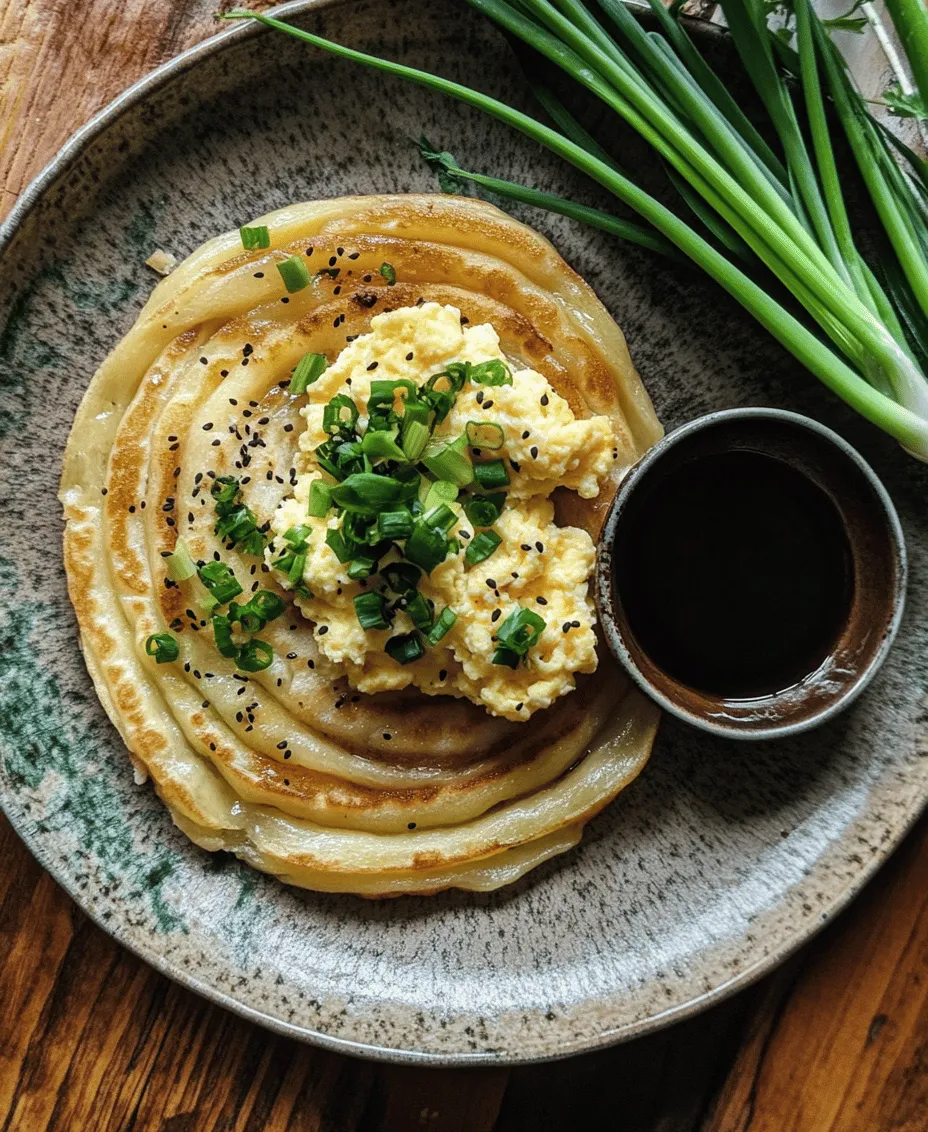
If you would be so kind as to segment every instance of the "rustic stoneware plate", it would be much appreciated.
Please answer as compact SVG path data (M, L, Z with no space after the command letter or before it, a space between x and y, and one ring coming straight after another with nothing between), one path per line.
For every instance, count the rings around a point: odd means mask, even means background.
M598 292L626 332L633 356L667 428L716 408L761 403L808 413L846 436L882 476L903 518L912 566L906 618L893 653L874 684L850 711L819 729L783 742L743 746L698 733L668 717L647 770L588 830L581 847L500 893L374 902L293 891L226 856L209 856L185 840L148 786L137 787L123 746L98 703L79 652L60 559L59 461L72 416L97 364L128 328L156 280L142 262L157 247L182 257L208 237L291 201L343 194L433 189L409 139L423 132L472 167L507 174L591 203L607 203L593 186L516 134L440 97L330 59L279 36L241 27L185 54L127 92L74 139L20 201L0 240L0 517L0 802L24 841L84 910L117 939L172 978L275 1030L341 1050L396 1060L515 1062L560 1056L638 1035L698 1010L767 971L845 905L895 846L928 797L923 697L928 679L928 472L830 398L721 293L698 275L560 219L526 213ZM468 9L447 0L364 0L352 3L303 3L284 8L334 38L471 82L527 109L530 102L503 40ZM704 33L717 63L730 59L724 39ZM619 138L623 163L637 162L638 151Z

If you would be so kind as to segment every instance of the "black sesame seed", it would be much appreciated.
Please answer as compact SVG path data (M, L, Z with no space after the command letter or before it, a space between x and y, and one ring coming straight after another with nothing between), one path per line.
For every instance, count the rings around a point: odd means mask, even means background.
M483 390L479 390L475 398L477 404L482 404L485 395Z
M544 544L538 540L535 544L535 549L540 553L544 553Z
M510 459L510 464L512 468L516 473L520 473L520 464L514 460Z
M522 434L522 439L526 439L528 438L530 434L530 430L524 430Z
M526 552L531 551L532 548L530 544L524 543L522 544L521 545L521 549Z
M325 635L328 631L328 626L323 625L318 628L318 635Z
M530 454L533 459L537 459L538 455L538 450L537 446L532 446L530 449Z
M367 366L367 371L370 372L376 369L379 363L375 360Z
M208 360L205 356L201 356L199 360L201 364L206 365L208 364Z
M443 682L447 677L447 671L442 669L439 673L439 681Z
M264 273L259 271L260 272L255 272L253 277L259 279L263 278L264 277Z
M540 404L544 407L549 404L549 399L547 394L543 394L540 399Z
M417 822L409 822L407 828L410 830L414 830L416 827Z
M573 620L570 625L574 628L579 628L581 627L581 623L577 620Z
M494 623L498 621L501 615L501 610L497 608L493 612L491 618L491 622Z
M337 262L337 257L334 255L329 258L329 266L332 267L336 266Z
M486 581L486 585L492 589L496 589L498 584L496 580L492 578L488 578Z
M384 732L383 735L384 740L388 741L392 740L392 736L389 732Z
M523 702L518 702L520 703L516 704L515 708L516 712L521 710L523 706Z
M414 352L411 351L406 355L405 360L410 361L412 361L414 357Z
M292 660L297 658L297 653L293 652L289 652L291 653L286 654L286 659Z
M250 356L254 351L253 345L250 343L246 343L243 347L242 351L244 356Z
M220 372L220 376L224 378L228 376L229 372L227 369L222 369Z
M483 409L488 410L493 407L494 401L491 399L483 403Z
M565 634L569 632L571 628L570 622L565 622L562 626L562 630Z
M288 745L288 740L283 740L277 744L277 749L282 750L286 749Z
M218 446L221 444L221 440L218 438L213 441L211 446Z
M213 427L213 422L207 422L201 427L205 431L210 431Z
M535 600L537 604L544 606L547 605L547 600L541 596L537 596Z

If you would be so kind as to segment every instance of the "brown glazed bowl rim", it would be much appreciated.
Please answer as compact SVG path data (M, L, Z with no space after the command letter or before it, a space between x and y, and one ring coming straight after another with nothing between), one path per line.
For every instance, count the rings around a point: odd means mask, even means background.
M882 482L856 449L834 431L808 417L786 410L756 407L715 411L682 425L659 440L625 476L606 516L597 547L595 594L603 632L610 651L633 681L663 709L700 730L732 739L760 740L784 737L816 727L848 707L864 690L881 666L895 638L904 610L907 575L907 556L902 528L894 505ZM767 725L745 725L728 717L724 722L690 709L660 687L641 669L626 640L634 638L617 611L619 605L614 588L613 551L617 534L632 497L660 461L677 446L700 432L737 422L777 422L794 430L794 438L810 446L824 442L866 479L885 521L894 567L884 584L891 589L891 611L879 644L839 694L822 707L799 718L785 718ZM883 581L868 577L868 585L872 590ZM668 677L663 683L671 687L676 682ZM730 450L731 443L719 447L718 451ZM635 641L635 652L645 653ZM690 690L679 684L682 695Z

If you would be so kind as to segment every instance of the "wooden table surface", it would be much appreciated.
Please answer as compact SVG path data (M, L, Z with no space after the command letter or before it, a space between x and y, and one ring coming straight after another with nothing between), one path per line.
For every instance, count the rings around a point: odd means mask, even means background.
M164 1130L168 1132L279 1132L286 1130L356 1132L563 1132L609 1128L629 1132L916 1132L928 1131L928 822L923 821L853 907L775 975L711 1011L646 1039L552 1065L506 1070L427 1070L379 1066L310 1048L269 1034L175 985L120 948L90 922L32 859L4 820L0 823L0 1132ZM214 0L0 0L0 218L76 127L132 81L214 30Z

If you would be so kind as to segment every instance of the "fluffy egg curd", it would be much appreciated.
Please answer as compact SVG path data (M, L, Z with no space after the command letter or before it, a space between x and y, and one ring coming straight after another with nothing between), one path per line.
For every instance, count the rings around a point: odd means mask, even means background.
M587 531L555 525L551 492L563 486L588 499L596 497L616 458L616 439L607 416L577 419L566 401L534 369L510 369L504 360L498 335L491 324L468 325L454 305L427 302L382 313L327 366L320 356L301 362L293 378L306 380L308 396L292 493L277 507L265 556L313 626L318 649L364 694L414 687L427 693L465 697L494 715L524 721L575 687L575 675L596 670L595 612L588 585L594 567L595 547Z

